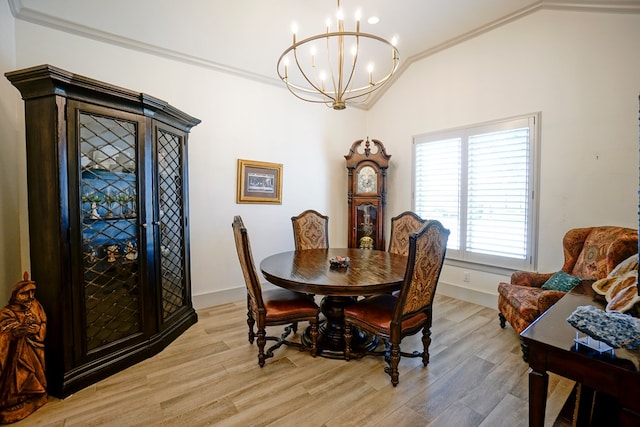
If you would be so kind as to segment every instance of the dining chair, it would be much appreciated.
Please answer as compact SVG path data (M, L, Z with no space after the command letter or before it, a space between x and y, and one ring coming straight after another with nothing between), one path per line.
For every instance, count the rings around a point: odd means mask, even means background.
M400 291L397 295L385 294L372 296L344 307L344 316L345 360L351 359L351 345L353 326L369 332L383 339L385 343L384 357L387 364L384 371L391 376L391 382L394 387L399 383L398 365L401 357L421 357L424 367L429 363L429 347L431 342L432 310L436 288L444 260L449 233L438 220L428 220L419 231L410 235L407 267ZM422 329L423 352L404 353L399 349L403 337L417 333ZM361 357L372 352L355 355Z
M424 220L414 212L410 211L405 211L391 219L391 225L390 240L388 252L397 254L407 256L409 251L409 238L410 234L419 230L424 224L426 220Z
M252 254L247 231L240 216L235 216L232 224L237 252L247 289L247 323L249 327L248 339L251 344L257 336L258 356L259 367L263 367L267 358L273 357L273 351L284 344L304 350L305 346L301 343L286 340L291 332L297 332L298 322L309 321L311 326L310 330L311 344L311 355L315 357L317 353L318 319L319 309L312 296L280 288L263 292ZM266 326L288 325L280 337L266 336ZM265 351L266 341L276 341L276 343ZM255 324L257 331L253 333Z
M321 214L314 210L306 210L300 214L291 218L293 229L295 250L318 249L324 249L329 248L328 227L329 217Z

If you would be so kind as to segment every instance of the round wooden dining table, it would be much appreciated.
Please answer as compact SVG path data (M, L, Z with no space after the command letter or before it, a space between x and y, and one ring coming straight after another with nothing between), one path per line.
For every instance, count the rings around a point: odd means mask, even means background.
M401 288L407 263L407 257L378 250L347 248L330 248L292 251L275 254L264 259L260 264L260 268L266 280L275 285L295 291L324 296L320 305L321 311L326 319L320 323L318 341L318 355L331 358L344 358L344 319L343 308L361 296L390 293ZM359 330L354 330L352 345L354 352L372 351L378 346L378 338ZM337 257L350 258L350 265L345 268L331 266L330 260ZM303 335L302 339L305 346L310 344L308 330Z

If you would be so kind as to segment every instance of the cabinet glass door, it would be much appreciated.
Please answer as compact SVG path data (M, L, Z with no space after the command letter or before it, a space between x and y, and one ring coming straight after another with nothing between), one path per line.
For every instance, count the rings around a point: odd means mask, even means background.
M185 233L184 213L185 209L184 203L183 162L183 136L158 126L156 131L158 172L159 235L161 260L160 264L161 274L162 319L165 320L185 305L186 298Z
M79 115L80 181L81 200L80 219L83 247L82 267L86 328L86 344L88 353L142 331L139 293L141 276L140 270L138 216L139 197L137 187L138 122L81 111Z

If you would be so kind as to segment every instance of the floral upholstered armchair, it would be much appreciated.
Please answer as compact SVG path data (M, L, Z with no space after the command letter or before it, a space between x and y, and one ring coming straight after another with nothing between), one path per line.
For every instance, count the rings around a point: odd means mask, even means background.
M621 262L638 252L638 231L634 229L614 226L600 226L594 227L571 229L563 237L564 263L560 272L554 273L544 273L517 271L512 274L510 283L500 283L498 287L498 304L500 324L503 329L508 321L519 334L523 330L563 296L570 287L569 282L574 285L582 280L594 281L605 277Z

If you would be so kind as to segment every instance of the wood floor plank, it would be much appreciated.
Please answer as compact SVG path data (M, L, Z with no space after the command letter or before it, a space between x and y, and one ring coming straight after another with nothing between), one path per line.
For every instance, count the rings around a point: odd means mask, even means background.
M420 358L402 358L399 365L400 381L397 387L392 387L382 357L368 357L349 361L320 358L287 346L278 349L262 369L258 365L256 344L247 341L246 301L238 301L198 310L199 321L159 354L80 391L64 400L51 397L48 403L26 419L14 424L20 426L64 427L73 426L225 426L296 426L357 427L451 426L468 427L525 426L528 414L528 367L522 359L518 337L512 329L499 327L495 310L437 294L435 302L430 364L423 368ZM548 418L552 419L560 410L573 385L571 381L550 374ZM420 350L422 345L418 334L404 339L401 345L404 351ZM279 335L282 328L274 327L268 330L269 335ZM298 341L306 325L300 325L299 332L291 338Z
M456 402L449 407L448 410L442 413L429 424L430 427L442 427L479 425L483 421L484 417L460 402Z
M510 394L506 394L490 414L489 413L479 426L480 427L528 427L528 415L527 402Z
M468 392L461 400L466 405L478 413L486 416L493 411L496 407L515 385L522 381L528 371L528 367L522 363L522 359L511 354L512 357L503 359L500 364L496 364L493 368L486 372L485 376L476 387Z

